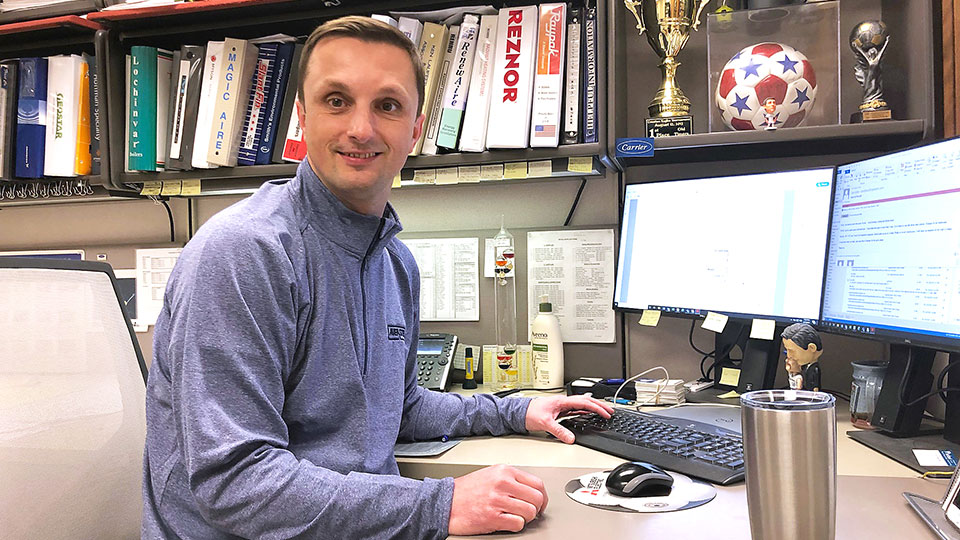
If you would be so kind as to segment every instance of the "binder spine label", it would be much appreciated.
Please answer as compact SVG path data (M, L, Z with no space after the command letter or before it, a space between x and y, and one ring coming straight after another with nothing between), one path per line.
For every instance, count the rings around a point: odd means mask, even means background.
M534 84L534 94L532 108L532 117L531 146L544 147L556 147L559 141L560 115L563 91L563 71L566 22L566 4L542 4L540 10L537 67Z
M190 69L190 60L181 60L177 77L175 107L171 144L170 157L176 159L181 159L181 153L183 133L183 123L185 112L186 98Z
M597 43L597 28L596 9L591 7L587 12L584 22L585 33L584 38L585 61L584 84L584 113L583 117L584 127L584 143L590 143L597 142L596 115L596 105L597 91L596 87L597 67L596 47Z
M256 65L254 71L250 96L248 103L238 154L238 162L242 165L252 165L256 164L258 148L262 140L266 117L267 96L272 89L278 43L267 43L260 46Z
M580 76L580 65L581 41L580 37L581 27L579 18L575 16L568 25L567 34L567 54L565 108L563 127L564 132L562 142L566 144L576 144L579 139L579 118L581 77Z

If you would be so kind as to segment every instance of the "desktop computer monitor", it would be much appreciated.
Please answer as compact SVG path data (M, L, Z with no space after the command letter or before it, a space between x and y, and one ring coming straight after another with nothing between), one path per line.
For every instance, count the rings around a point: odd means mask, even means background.
M833 187L834 167L758 174L633 184L626 186L613 308L626 311L656 309L668 316L703 318L710 310L733 317L723 334L717 337L717 363L722 363L731 349L739 345L747 362L749 344L742 319L774 319L780 326L802 321L816 325L819 318L826 241ZM771 387L780 353L780 339L750 341L763 350L756 361L763 367L758 380L738 385L739 391Z
M658 309L668 316L702 317L710 310L740 318L768 318L783 323L818 322L825 250L834 168L815 169L735 176L633 184L626 186L615 291L614 308L630 311Z
M919 398L929 391L933 378L930 372L935 351L960 352L960 139L952 139L844 165L838 167L824 287L821 327L827 331L890 342L890 360L872 424L902 436L917 432L926 401ZM960 402L954 412L948 404L947 418L960 416ZM954 436L960 443L960 418Z

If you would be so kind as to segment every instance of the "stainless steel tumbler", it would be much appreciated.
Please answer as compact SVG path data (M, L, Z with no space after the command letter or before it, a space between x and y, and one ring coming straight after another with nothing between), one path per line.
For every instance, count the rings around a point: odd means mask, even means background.
M833 540L835 536L836 510L836 421L835 398L827 393L796 390L762 390L747 393L741 396L746 486L752 540Z

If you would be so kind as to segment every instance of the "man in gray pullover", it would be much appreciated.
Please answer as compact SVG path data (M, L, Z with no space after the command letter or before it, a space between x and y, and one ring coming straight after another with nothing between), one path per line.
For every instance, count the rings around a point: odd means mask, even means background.
M169 281L154 337L154 358L147 385L147 437L144 460L143 538L430 538L520 529L544 510L548 500L540 479L508 466L494 466L457 478L416 480L400 477L392 449L396 440L546 430L569 444L574 436L555 421L566 411L586 410L609 416L611 407L590 398L557 396L533 399L499 399L489 395L463 396L426 391L416 384L416 347L419 328L419 273L412 255L395 236L402 228L388 200L390 186L422 131L423 74L418 55L407 38L389 26L367 18L351 17L325 23L307 39L300 67L298 113L308 153L293 179L266 182L254 195L213 217L186 246Z

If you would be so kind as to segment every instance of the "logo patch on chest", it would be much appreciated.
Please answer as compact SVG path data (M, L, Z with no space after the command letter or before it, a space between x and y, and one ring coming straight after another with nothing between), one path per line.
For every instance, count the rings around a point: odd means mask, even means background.
M397 340L404 341L405 332L405 328L403 326L391 325L387 325L388 333L388 340Z

